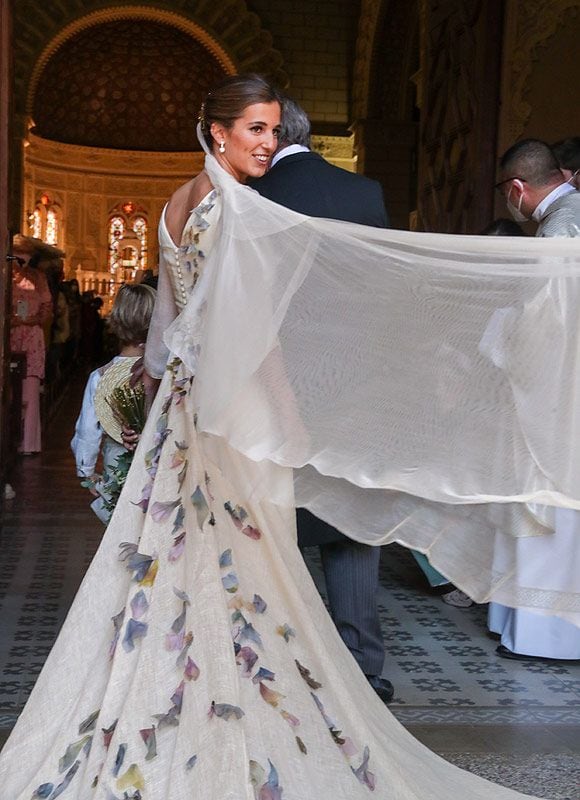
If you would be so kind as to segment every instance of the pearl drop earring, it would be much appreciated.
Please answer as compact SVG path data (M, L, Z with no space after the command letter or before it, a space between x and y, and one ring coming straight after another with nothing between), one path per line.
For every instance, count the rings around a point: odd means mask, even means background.
M219 151L220 153L224 153L225 151L225 143L226 142L222 141L219 146Z

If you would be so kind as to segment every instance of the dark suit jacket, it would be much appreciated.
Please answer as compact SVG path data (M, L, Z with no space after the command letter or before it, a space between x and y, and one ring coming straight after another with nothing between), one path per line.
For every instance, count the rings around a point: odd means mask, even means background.
M352 173L332 165L315 152L302 152L283 157L262 177L249 184L266 198L298 212L311 216L341 220L383 228L390 226L383 199L382 189L379 183L356 173Z
M302 152L283 157L262 177L250 183L261 195L281 205L310 216L340 220L383 228L390 226L384 203L382 189L379 183L361 175L349 172L328 163L319 155L313 152ZM297 509L298 541L301 547L349 540L335 528L317 518L305 509Z

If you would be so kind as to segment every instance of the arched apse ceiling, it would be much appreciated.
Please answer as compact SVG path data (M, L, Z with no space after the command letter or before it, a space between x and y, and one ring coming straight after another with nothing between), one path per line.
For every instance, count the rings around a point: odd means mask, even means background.
M34 0L19 0L14 9L14 26L19 34L15 39L14 52L15 112L22 115L31 114L36 86L45 64L66 39L76 35L83 29L120 19L145 19L170 25L189 34L204 44L223 65L226 72L256 71L268 76L280 86L287 85L287 77L282 67L283 57L272 47L272 35L263 28L259 17L249 11L244 0L196 0L124 2L122 6L106 0L55 0L48 4L39 4Z
M35 82L31 109L36 133L44 138L71 144L110 148L164 151L194 150L197 146L195 130L199 108L207 91L227 74L224 64L202 42L166 23L143 19L117 19L83 29L63 42L46 61Z

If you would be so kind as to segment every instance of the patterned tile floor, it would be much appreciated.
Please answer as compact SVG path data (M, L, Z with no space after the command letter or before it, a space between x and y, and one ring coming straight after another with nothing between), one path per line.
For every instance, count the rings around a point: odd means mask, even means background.
M396 687L391 710L414 735L445 758L493 780L554 800L580 800L580 665L523 663L502 660L494 654L497 643L486 635L486 608L454 609L429 594L412 557L396 546L383 549L381 565L380 612L388 652L384 672ZM12 477L17 498L7 503L0 538L0 744L4 741L31 689L61 625L84 572L100 540L103 528L88 506L88 495L77 483L68 446L83 387L73 386L48 430L42 456L22 458ZM323 582L316 548L305 554L316 581L323 591Z
M488 635L486 626L487 606L474 606L469 609L456 609L445 604L439 597L430 595L413 558L402 548L396 546L382 549L379 606L387 652L384 675L392 681L396 690L392 708L402 721L416 723L470 721L490 724L532 721L550 723L580 724L580 664L576 662L550 664L504 660L496 655L497 642ZM323 590L319 561L315 548L308 556L319 586Z

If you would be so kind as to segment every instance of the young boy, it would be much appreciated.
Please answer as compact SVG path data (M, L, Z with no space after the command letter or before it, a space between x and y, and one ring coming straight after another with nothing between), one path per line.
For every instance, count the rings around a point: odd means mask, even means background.
M108 322L109 329L118 337L120 347L119 354L108 363L90 373L85 389L81 411L77 421L71 447L75 456L77 475L91 485L89 491L97 498L90 506L103 522L108 523L111 514L103 500L103 488L108 482L111 468L115 465L118 457L127 451L123 445L104 430L95 406L95 398L98 388L108 371L114 368L115 373L128 371L133 363L142 356L157 292L152 287L143 284L125 284L119 289ZM96 473L97 460L102 449L103 474Z

